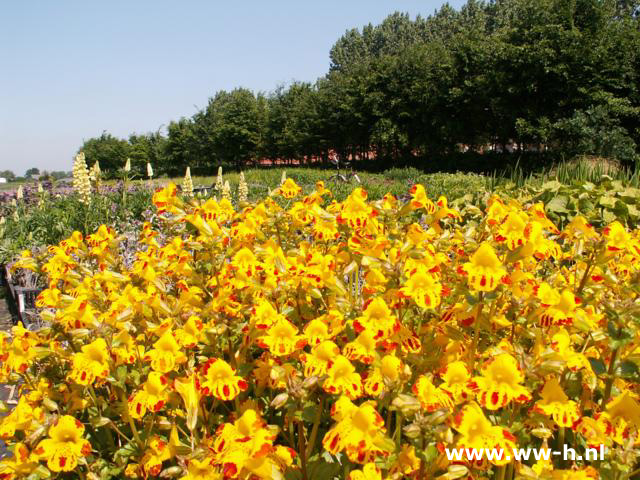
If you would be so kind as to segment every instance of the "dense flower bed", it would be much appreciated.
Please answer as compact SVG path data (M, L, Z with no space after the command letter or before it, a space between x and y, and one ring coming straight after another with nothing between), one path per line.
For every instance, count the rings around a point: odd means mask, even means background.
M18 266L41 271L50 283L37 300L49 327L33 333L17 326L1 343L2 382L21 383L23 393L16 408L0 422L0 437L12 447L13 456L0 462L1 478L41 478L65 474L74 478L295 479L472 478L626 478L636 461L640 417L638 361L640 231L627 232L617 221L598 232L579 216L560 232L547 217L541 203L525 207L493 195L480 222L464 223L443 196L434 204L420 184L411 188L406 204L389 195L373 203L359 187L343 202L335 202L322 183L306 197L290 178L258 204L181 198L172 184L152 197L162 221L159 229L146 223L133 264L119 257L119 235L106 225L85 238L77 232L38 259L25 254ZM576 449L603 444L610 450L605 461L550 461L449 463L444 447L550 447L561 450L565 443Z

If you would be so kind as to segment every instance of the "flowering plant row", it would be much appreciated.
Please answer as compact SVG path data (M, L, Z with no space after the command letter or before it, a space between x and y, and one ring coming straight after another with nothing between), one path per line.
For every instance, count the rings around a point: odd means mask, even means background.
M145 224L134 261L121 258L117 233L106 225L85 238L77 232L37 259L25 253L18 266L46 274L49 284L37 300L49 327L33 332L18 326L0 344L2 382L19 383L23 392L15 409L0 421L0 437L11 446L12 456L0 462L0 478L76 478L291 479L340 478L358 480L414 478L628 478L639 453L640 402L638 384L640 231L629 232L617 221L598 232L579 216L560 232L547 217L542 204L524 206L492 196L481 221L464 223L443 196L434 204L421 185L412 186L407 203L389 195L373 203L361 187L337 203L321 181L307 197L291 178L257 204L241 203L237 209L227 200L182 198L171 184L152 197L161 221L158 228ZM444 448L549 447L560 450L565 443L576 449L604 444L609 450L606 460L475 461L448 462Z

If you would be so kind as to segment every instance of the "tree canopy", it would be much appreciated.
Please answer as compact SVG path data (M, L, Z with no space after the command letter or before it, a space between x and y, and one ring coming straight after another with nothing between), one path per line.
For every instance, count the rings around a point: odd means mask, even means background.
M438 159L450 157L460 160L460 153L503 152L503 162L514 162L512 152L527 151L557 159L586 154L613 157L629 164L637 162L640 142L640 2L632 0L497 0L489 2L470 0L458 10L446 4L430 16L412 19L408 14L394 13L378 24L348 31L331 47L329 72L314 83L294 82L266 94L243 89L217 92L203 109L191 117L169 122L166 134L131 135L127 141L107 134L86 141L81 147L90 163L98 159L103 170L116 170L128 156L140 171L148 160L159 172L176 173L187 166L210 173L218 165L240 168L266 158L300 162L325 161L332 151L359 160L361 168L394 162L428 169L443 165Z

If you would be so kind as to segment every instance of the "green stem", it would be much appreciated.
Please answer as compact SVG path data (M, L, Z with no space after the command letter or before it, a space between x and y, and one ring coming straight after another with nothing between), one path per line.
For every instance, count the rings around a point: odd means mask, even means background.
M25 380L32 391L36 391L37 389L33 383L28 373L25 371L22 375L22 376Z
M426 462L425 458L421 458L420 461L419 475L418 478L425 478ZM421 436L421 449L423 453L425 450L425 433L423 432Z
M475 363L476 354L479 342L480 332L480 319L482 312L484 308L484 292L480 292L479 297L479 302L480 306L477 313L474 324L474 337L472 346L469 352L469 363L471 372L473 372L474 367Z
M109 424L116 432L119 435L125 440L129 443L130 441L131 443L131 439L122 432L121 431L113 422L114 421L110 421Z
M560 427L558 437L558 443L557 447L558 451L564 451L565 437L565 427ZM564 462L562 457L560 457L559 460L560 467L564 467Z
M629 479L633 478L636 475L640 473L640 467L639 469L633 470L631 473L627 474L626 478Z
M507 469L506 480L510 480L513 478L514 464L513 462L512 462L507 465Z
M306 458L310 457L313 452L322 416L324 405L324 395L321 399L321 402L317 409L313 424L310 438L307 446L306 453Z
M498 479L496 480L505 480L506 469L506 465L503 465L499 467L498 473L496 478Z
M615 369L615 365L619 351L619 346L613 350L608 370L608 377L606 383L605 390L600 407L604 408L610 397L615 377L614 373Z
M298 451L301 453L300 458L301 458L302 474L303 480L308 480L307 473L307 468L306 464L307 459L305 454L306 450L304 432L304 427L302 422L298 420Z
M399 448L401 443L402 431L403 415L399 410L396 414L396 428L394 434L395 441L397 449L398 448Z

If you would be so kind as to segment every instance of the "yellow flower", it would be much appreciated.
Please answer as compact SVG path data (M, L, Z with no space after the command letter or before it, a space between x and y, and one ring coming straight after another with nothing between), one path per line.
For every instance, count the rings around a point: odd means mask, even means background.
M367 192L358 186L347 198L342 204L336 221L341 224L345 223L355 230L366 229L370 219L374 217L377 213L367 202Z
M322 318L316 318L311 321L305 326L304 330L304 334L307 344L313 346L317 345L326 340L330 338L329 327L323 320Z
M145 452L140 462L145 478L148 476L158 476L162 470L162 466L163 462L171 458L171 452L168 443L163 439L158 436L153 436L148 443L149 447Z
M464 264L462 268L468 275L468 279L469 287L475 290L489 292L494 290L499 284L502 278L506 275L506 271L490 244L485 242L480 245L480 246L472 256L469 262Z
M125 330L122 330L114 336L112 344L112 356L114 359L117 366L123 364L133 364L136 360L138 354L140 355L140 359L144 354L144 347L141 345L137 345L129 333Z
M186 411L186 423L188 428L193 431L197 425L199 405L201 397L198 384L199 382L197 375L193 374L188 377L175 379L174 387L183 400Z
M362 470L356 470L352 471L349 475L348 480L382 480L383 478L380 469L378 469L374 463L367 463Z
M632 238L621 223L616 221L609 225L603 230L603 234L606 240L606 246L609 251L615 252L629 250L632 246Z
M231 262L231 266L240 274L245 278L251 277L259 267L259 263L254 254L251 250L245 247L238 251L234 256Z
M293 456L288 450L283 451L283 447L272 445L278 432L268 428L255 410L249 408L235 422L222 424L216 432L211 449L213 453L216 465L220 465L225 478L255 478L267 480L274 478L282 478L282 472L292 460Z
M516 359L507 353L503 353L489 359L483 366L481 370L481 376L474 378L470 385L472 389L476 391L478 400L482 406L490 410L496 410L507 405L510 401L523 402L529 401L531 397L528 391L524 386L520 385L524 379L524 375L520 369Z
M419 307L424 309L431 308L436 308L441 302L442 286L435 275L431 273L424 267L418 267L408 273L409 277L402 288L400 289L403 294L413 299Z
M79 459L87 456L91 451L91 447L90 442L83 438L85 428L81 422L73 417L68 415L64 415L58 419L49 430L49 438L41 441L34 452L41 458L47 461L47 465L50 470L54 472L67 472L72 471L77 467Z
M448 392L439 387L435 387L430 379L422 374L412 388L413 393L416 395L423 409L429 412L441 409L451 409L453 406L453 402L451 397Z
M636 395L625 389L622 393L608 402L606 406L606 416L603 417L603 421L609 423L608 431L612 432L612 437L615 442L621 445L626 445L630 437L637 437L638 430L640 429L640 402L638 402Z
M161 410L168 400L169 392L167 391L168 381L166 377L160 373L156 372L151 372L147 380L143 385L142 389L131 395L128 401L128 408L130 416L134 418L139 419L143 417L147 410L154 412Z
M363 287L363 292L369 294L373 294L379 292L384 292L388 280L382 272L382 271L377 268L370 268L365 275L365 281L366 283Z
M310 354L302 353L300 357L304 365L304 373L305 377L316 376L321 376L326 373L331 361L337 357L340 353L338 346L333 341L327 340L313 347Z
M175 366L186 361L186 356L181 350L170 329L164 333L154 344L153 349L146 353L144 357L146 361L151 361L151 367L156 371L162 373L167 373L173 370Z
M5 480L10 480L28 477L39 465L37 455L31 452L24 443L18 442L13 446L13 456L9 458L6 457L0 460L0 479Z
M311 210L311 214L314 215L314 220L312 226L313 235L315 240L320 241L329 241L334 240L340 237L340 234L337 227L337 221L336 217L330 214L316 205L314 205Z
M403 372L403 365L401 360L394 355L386 355L381 360L379 364L373 368L371 373L367 377L364 384L364 389L367 394L373 396L379 396L381 393L390 391L391 388L397 384Z
M202 367L201 371L204 378L200 385L200 389L203 395L207 396L211 395L218 399L227 401L232 400L241 392L248 388L248 384L242 377L235 375L235 371L228 363L221 359L214 358L206 362Z
M328 378L325 379L323 386L324 390L333 394L340 394L345 395L352 399L357 398L362 395L363 391L362 379L351 363L346 357L340 355L331 361L327 372Z
M377 356L376 349L376 341L372 332L368 330L363 330L355 340L346 344L343 349L343 352L346 358L353 361L359 361L366 364L371 364Z
M75 382L82 385L92 385L96 379L103 379L107 377L109 373L109 355L106 343L104 339L100 338L93 342L82 347L80 352L74 354L73 359L72 370L69 376Z
M419 184L414 184L409 191L411 198L410 204L413 209L418 209L423 208L429 214L435 213L436 209L435 205L426 195L426 191L423 185Z
M573 349L571 339L568 332L563 328L554 333L551 338L551 349L558 353L559 357L566 362L568 368L572 371L577 371L585 368L589 374L594 375L589 361L584 354L577 352Z
M257 343L263 348L267 348L273 355L282 356L289 355L302 348L306 344L306 340L304 336L298 334L298 329L284 317L280 316L272 326L267 330L266 335L259 338Z
M540 313L540 321L543 326L558 325L571 325L579 312L577 308L578 302L573 292L568 289L564 289L560 294L548 284L544 282L536 289L536 295L540 301L543 307Z
M389 448L385 432L384 421L375 408L375 402L366 402L359 406L355 405L347 397L341 396L332 409L332 416L337 422L325 435L323 439L323 447L334 455L344 450L352 462L363 464L370 462L377 457L389 455Z
M182 203L177 196L177 189L176 184L170 183L165 187L157 190L153 195L152 201L157 209L159 214L166 212L171 213L179 213Z
M310 223L313 219L312 213L309 211L308 206L300 202L296 202L288 212L292 217L293 223L296 227L301 227L306 225Z
M443 230L440 224L440 221L446 218L456 219L462 222L462 218L460 214L457 210L448 207L447 197L440 196L436 204L438 208L437 210L433 215L433 219L431 223L431 227L438 233L441 233Z
M175 335L176 339L180 345L186 348L194 348L198 342L203 339L203 325L201 319L193 314L188 320L183 327L176 330Z
M503 453L500 459L494 458L491 462L495 465L505 465L510 462L507 458L516 446L516 438L508 431L498 426L493 426L490 421L486 418L480 407L476 403L471 403L464 407L460 413L455 419L454 425L456 429L461 435L457 443L458 448L478 449L494 448L498 450L502 449ZM485 455L482 459L486 459Z
M580 417L578 406L574 401L569 400L567 396L562 389L557 378L554 377L546 381L546 382L540 394L541 398L535 405L534 409L546 415L550 415L559 427L571 427Z
M357 332L361 332L367 330L372 333L375 339L384 339L390 336L399 329L399 324L396 317L392 315L391 311L382 297L377 297L365 304L363 314L354 321L354 327Z
M12 371L23 373L29 368L36 357L36 352L35 347L39 342L37 335L24 329L20 324L12 328L12 341L9 345L3 332L3 343L7 344L7 348L5 352L2 366L4 371L8 374Z
M583 216L577 214L565 228L562 234L570 239L584 239L588 241L597 239L599 236L591 224L590 225Z
M80 291L69 306L62 309L58 309L56 313L56 320L60 322L65 328L67 330L82 328L92 325L95 321L95 309L89 302L86 294Z
M37 423L41 423L44 419L44 413L40 407L33 408L29 403L27 396L21 395L16 406L9 414L0 420L0 438L7 440L14 436L17 431L30 432Z
M529 218L525 212L520 212L512 211L507 214L498 227L498 231L494 238L499 242L505 242L509 250L514 250L518 247L523 245L525 241L525 230L527 226Z
M274 319L279 318L279 314L270 302L262 298L257 300L252 309L251 314L251 323L253 327L262 330L266 330L274 323Z
M586 441L587 445L591 448L597 448L601 445L605 445L610 446L612 442L611 439L611 427L606 414L602 414L596 417L598 418L586 417L582 417L573 427L575 431L581 435Z
M218 470L212 462L216 461L212 458L206 457L200 460L194 458L188 461L187 468L187 474L180 478L182 480L222 480L223 478L222 474L218 472Z
M440 387L442 390L450 393L456 403L460 403L470 398L473 394L468 385L468 382L472 379L466 363L461 361L455 361L446 365L442 374L441 377L444 383Z
M299 195L302 189L296 183L293 179L287 178L278 189L278 193L287 199L291 199Z
M401 474L409 477L420 468L420 460L415 453L415 447L410 445L404 444L400 452L399 452L395 463L392 467L390 473L392 474Z

